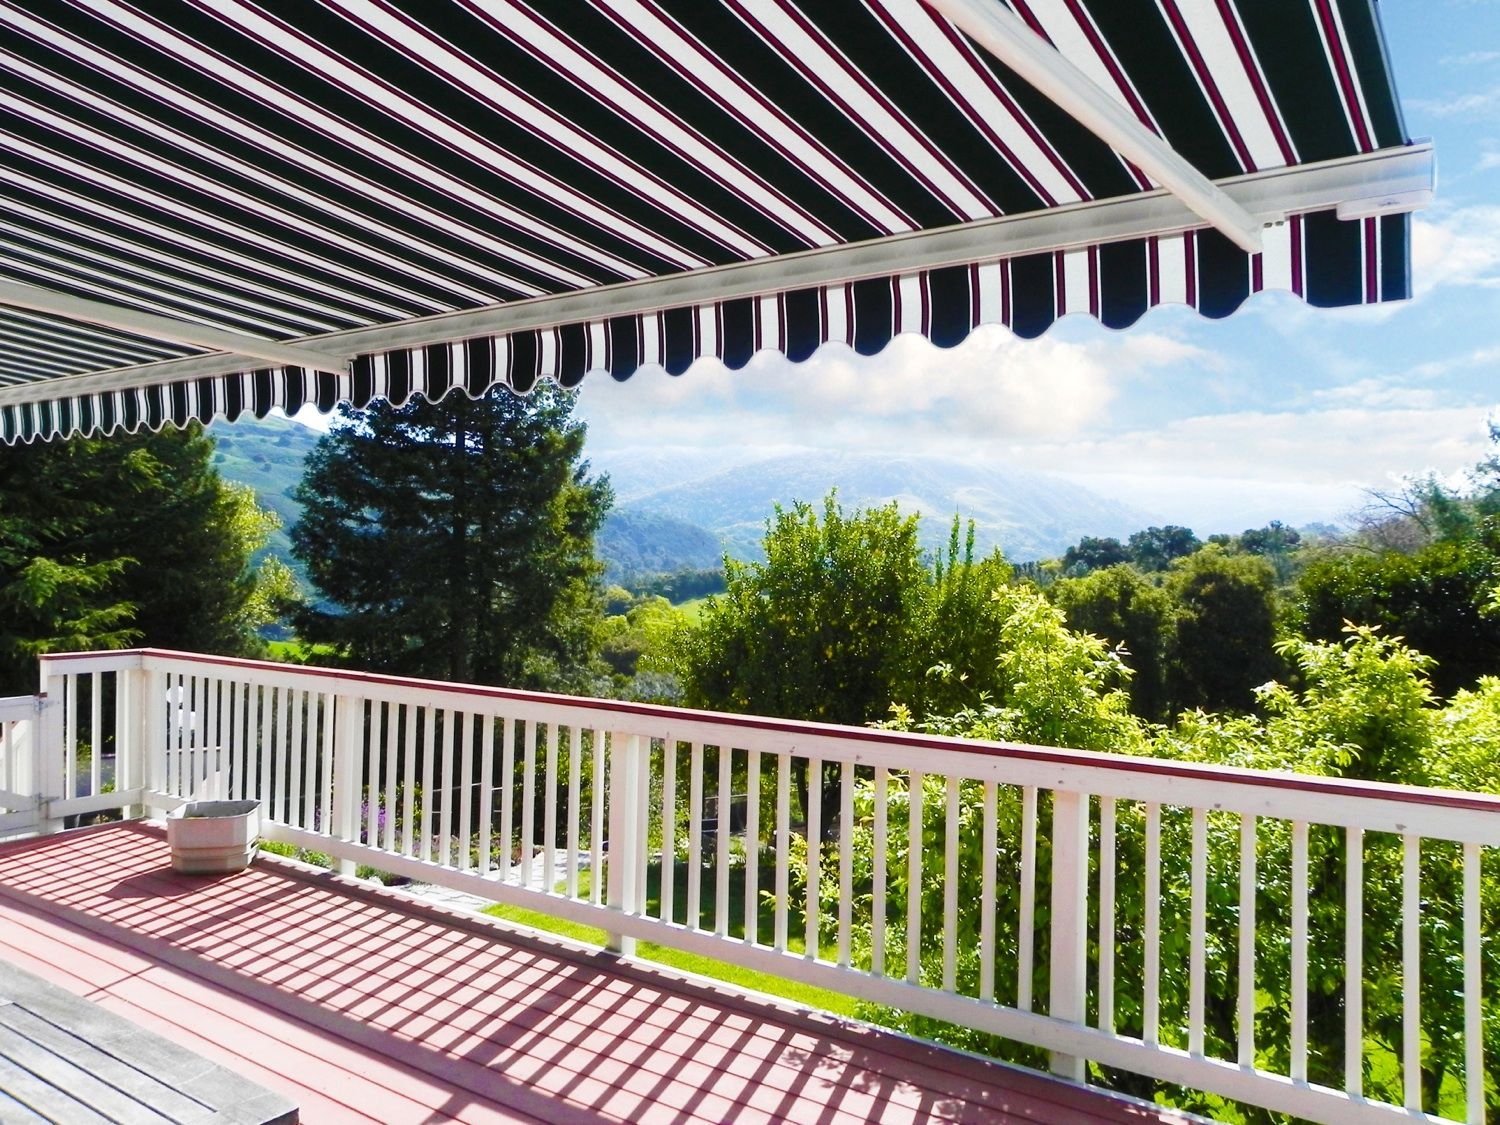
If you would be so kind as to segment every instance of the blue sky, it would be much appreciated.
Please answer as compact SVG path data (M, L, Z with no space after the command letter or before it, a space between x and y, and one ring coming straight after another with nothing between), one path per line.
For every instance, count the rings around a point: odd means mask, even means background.
M1487 448L1486 418L1500 407L1500 0L1382 0L1380 5L1410 135L1435 139L1439 164L1438 203L1417 218L1414 230L1415 300L1373 309L1313 310L1287 294L1262 294L1225 321L1211 322L1182 307L1155 310L1127 333L1111 332L1087 317L1068 317L1038 341L1019 341L1000 328L984 328L959 348L943 352L914 337L901 337L879 356L865 359L840 346L826 347L802 366L765 353L737 374L704 360L679 379L646 369L622 385L594 375L583 385L579 411L591 426L591 457L606 470L640 450L682 450L685 465L726 464L792 450L908 450L1060 473L1201 534L1240 530L1276 517L1293 523L1338 519L1361 505L1364 489L1387 487L1405 473L1455 473L1479 460Z

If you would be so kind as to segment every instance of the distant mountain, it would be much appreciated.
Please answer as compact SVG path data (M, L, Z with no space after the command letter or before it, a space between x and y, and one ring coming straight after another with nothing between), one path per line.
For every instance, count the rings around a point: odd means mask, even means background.
M305 573L290 555L289 531L301 516L302 507L289 495L302 477L304 461L321 435L305 426L276 415L263 420L245 419L215 425L208 431L217 443L214 464L224 478L253 487L262 506L277 512L284 524L273 536L265 551L292 566L306 586ZM723 548L718 537L694 525L667 515L623 504L610 513L597 539L597 552L606 565L606 581L617 582L630 577L694 568L713 568L722 562ZM681 472L665 466L654 471ZM645 480L657 479L648 473Z
M1012 562L1056 557L1085 535L1123 537L1154 522L1153 517L1055 476L948 459L887 454L829 454L820 452L787 455L736 466L694 478L685 470L675 483L632 491L630 509L673 517L716 534L731 554L744 558L758 558L765 523L776 503L786 506L800 500L816 504L836 485L844 509L866 508L896 501L903 511L922 516L922 544L929 550L945 544L954 514L975 521L978 550L1001 548ZM613 456L597 455L595 464L614 475ZM653 464L659 478L668 475Z
M605 581L614 585L638 577L670 572L685 568L704 569L718 567L722 561L724 550L719 538L702 528L674 517L633 507L624 507L611 512L597 536L596 553L606 563Z
M845 510L897 502L903 511L922 516L922 543L929 550L945 544L953 515L975 520L977 545L984 553L998 545L1013 562L1058 556L1085 535L1122 537L1160 520L1055 476L948 459L887 454L794 453L757 461L727 452L663 449L647 451L588 451L595 472L608 472L616 489L617 505L598 536L598 550L611 582L627 576L716 566L725 551L738 558L758 558L765 524L775 505L802 500L816 504L836 485ZM215 465L226 478L251 485L263 505L279 513L284 523L268 550L290 562L288 530L302 514L289 493L301 478L304 460L320 435L299 423L274 417L214 425L209 432L218 442Z
M273 534L265 552L280 558L302 575L302 570L290 556L289 530L300 517L302 506L290 497L290 492L302 478L304 461L321 435L307 427L279 416L271 416L263 420L243 418L232 423L218 422L207 432L217 442L213 463L224 479L249 485L256 493L261 506L273 511L282 518L283 527Z

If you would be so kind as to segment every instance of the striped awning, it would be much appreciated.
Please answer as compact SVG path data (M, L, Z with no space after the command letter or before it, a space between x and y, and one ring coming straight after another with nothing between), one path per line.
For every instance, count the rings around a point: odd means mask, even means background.
M1432 150L1406 138L1372 0L511 0L0 0L0 436L10 441L391 397L580 380L591 371L625 378L643 364L680 372L706 354L737 368L763 348L800 360L831 340L871 354L905 331L951 346L981 323L1000 323L1029 338L1074 311L1123 328L1166 301L1224 317L1261 289L1287 289L1322 307L1395 300L1409 295L1409 212L1430 194Z

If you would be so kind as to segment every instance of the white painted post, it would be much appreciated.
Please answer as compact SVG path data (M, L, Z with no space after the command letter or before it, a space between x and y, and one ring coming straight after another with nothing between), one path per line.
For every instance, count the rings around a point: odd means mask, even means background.
M1086 1011L1086 945L1088 873L1088 799L1083 793L1058 790L1053 793L1052 859L1051 864L1051 921L1049 1013L1053 1018L1083 1025ZM1055 1074L1078 1082L1085 1079L1085 1059L1053 1051L1050 1056L1050 1068Z
M38 698L31 739L32 769L31 775L38 797L37 834L44 835L60 831L64 826L63 818L49 815L49 802L64 799L71 795L66 790L67 766L67 749L64 724L63 677L48 677L44 682L44 698Z
M115 731L115 776L117 790L141 789L146 784L145 763L147 700L148 673L140 668L123 668L117 673L116 690L117 717ZM122 816L130 819L147 814L145 805L132 805L122 808Z
M612 732L609 737L608 754L608 776L607 905L612 911L629 912L637 908L636 880L637 875L636 850L644 844L638 821L639 789L639 772L636 761L639 751L639 737L621 732ZM608 948L625 956L632 956L635 951L635 938L612 931L608 936Z
M359 700L340 694L335 698L335 751L332 805L332 835L335 840L343 842L357 840L360 799L357 758L361 751L362 706ZM339 870L342 875L353 876L358 866L351 860L339 859Z
M170 749L168 742L166 711L167 675L159 670L144 670L142 699L144 711L142 725L145 735L140 749L144 783L149 791L165 794L166 790Z

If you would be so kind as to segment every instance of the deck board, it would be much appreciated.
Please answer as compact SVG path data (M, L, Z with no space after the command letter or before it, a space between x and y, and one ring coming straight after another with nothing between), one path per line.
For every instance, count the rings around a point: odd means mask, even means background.
M702 986L656 970L514 934L478 919L270 859L230 877L182 876L169 871L164 838L154 826L131 823L0 846L0 955L301 1101L307 1121L669 1121L683 1125L790 1121L837 1125L869 1122L1068 1123L1183 1121L1183 1116L918 1043L896 1035Z

